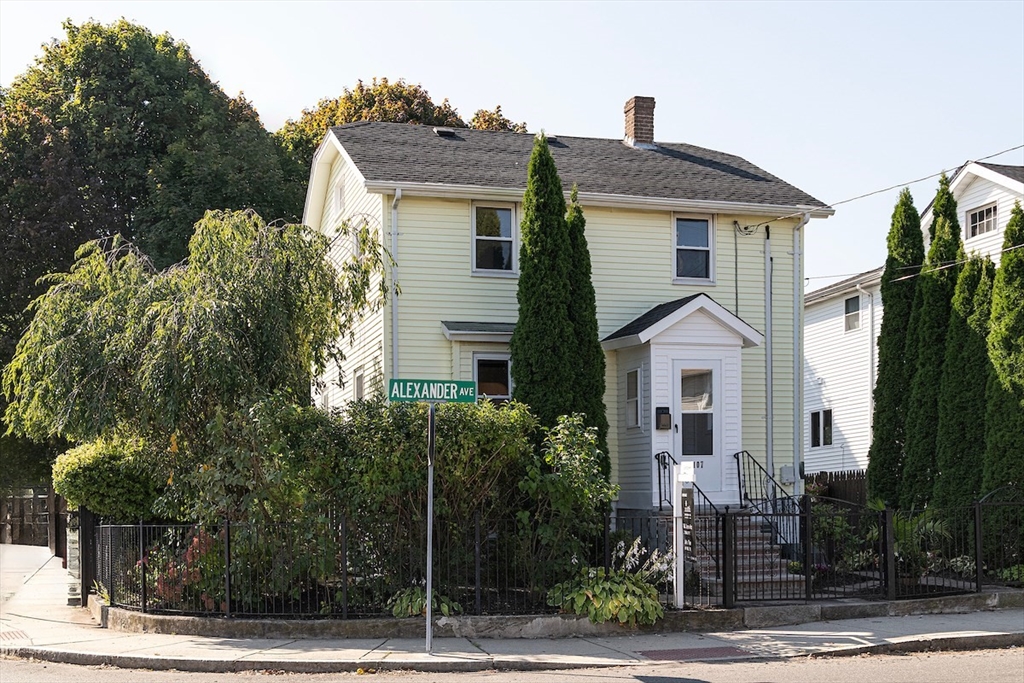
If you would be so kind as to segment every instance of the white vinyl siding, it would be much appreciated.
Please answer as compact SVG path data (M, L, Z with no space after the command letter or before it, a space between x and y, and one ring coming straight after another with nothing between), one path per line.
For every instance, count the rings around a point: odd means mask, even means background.
M616 480L620 487L619 507L625 509L644 509L650 507L651 493L656 485L656 479L652 480L652 469L653 453L651 445L651 421L652 409L650 401L650 349L648 344L619 350L609 354L616 359L621 373L612 387L622 398L621 403L625 403L627 369L637 371L640 379L639 393L642 398L639 405L641 429L628 427L624 414L616 415L619 427L617 432L619 448L616 456L617 472Z
M846 331L846 301L849 297L840 293L832 297L809 304L805 311L804 416L805 472L836 471L866 468L871 436L871 396L876 368L872 366L872 340L876 343L882 320L882 308L879 287L876 283L863 287L872 297L860 295L860 324L857 329ZM811 413L833 410L832 444L813 446ZM874 304L874 331L869 330L870 308ZM877 365L877 351L873 361Z
M956 189L955 196L958 204L959 216L965 250L984 256L988 254L998 266L1005 229L1010 217L1013 205L1015 200L1022 200L1021 194L1002 184L997 183L985 178L974 176L962 186ZM970 214L978 209L992 205L996 209L995 229L975 236L970 236ZM922 226L927 240L929 223L925 222Z

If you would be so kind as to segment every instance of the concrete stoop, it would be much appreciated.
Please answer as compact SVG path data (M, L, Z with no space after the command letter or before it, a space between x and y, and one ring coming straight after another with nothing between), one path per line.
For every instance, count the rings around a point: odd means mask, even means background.
M898 601L870 601L851 599L824 602L756 605L732 609L669 610L657 624L630 629L612 623L594 624L585 617L574 615L492 616L466 616L440 617L435 622L434 637L448 637L502 639L590 637L683 632L706 633L849 619L934 614L951 614L1003 609L1024 609L1024 590L996 590L973 594ZM94 618L104 628L126 632L228 638L254 638L277 639L422 638L426 634L423 619L374 618L337 620L238 619L234 618L157 615L107 607L97 596L90 596L89 606Z

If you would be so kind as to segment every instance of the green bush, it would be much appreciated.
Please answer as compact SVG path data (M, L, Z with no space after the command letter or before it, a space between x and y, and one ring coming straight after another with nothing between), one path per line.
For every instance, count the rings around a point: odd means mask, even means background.
M388 600L387 606L396 618L425 616L427 609L426 589L419 586L414 586L399 591ZM436 590L432 590L432 613L450 616L460 613L462 609L461 605L448 597L440 594Z
M115 522L132 522L152 517L152 506L157 494L157 486L148 472L139 464L138 456L142 449L142 442L97 440L71 449L58 456L53 467L53 484L56 492L67 499L69 504L76 507L84 507L101 516Z
M615 621L625 626L651 625L664 616L657 586L668 581L673 569L673 557L671 553L663 554L654 549L642 564L640 559L645 553L638 536L627 551L623 542L617 546L611 569L584 567L575 578L555 585L548 593L548 604L559 607L563 611L587 616L594 624Z

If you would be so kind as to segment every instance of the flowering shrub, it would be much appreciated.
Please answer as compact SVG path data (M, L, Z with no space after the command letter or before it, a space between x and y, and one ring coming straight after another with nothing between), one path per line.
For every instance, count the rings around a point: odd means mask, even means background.
M650 553L645 561L640 561L647 552L638 536L627 551L624 542L619 542L613 554L611 569L587 567L581 569L577 577L554 586L548 593L548 604L559 607L563 612L587 615L593 623L602 623L613 620L623 625L632 627L638 624L652 624L664 616L657 586L671 582L674 553L661 553L656 549Z
M223 598L224 574L223 539L200 528L196 528L187 536L183 549L179 543L163 543L160 550L146 555L138 564L146 564L150 594L157 600L168 607L191 611L222 611L227 608ZM166 534L174 534L178 530L171 528ZM176 546L176 551L165 549Z

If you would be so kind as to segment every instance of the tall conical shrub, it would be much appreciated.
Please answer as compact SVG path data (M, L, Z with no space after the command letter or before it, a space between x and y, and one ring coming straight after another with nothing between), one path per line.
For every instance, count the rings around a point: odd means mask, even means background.
M936 441L936 466L932 501L939 509L969 505L982 491L982 464L984 452L986 391L991 368L987 347L992 290L995 268L990 259L972 256L963 266L956 285L946 343L939 397L938 429Z
M573 411L576 340L569 318L571 246L566 219L566 206L562 186L545 135L536 136L528 168L527 187L523 200L518 288L518 318L510 343L514 398L527 404L543 426L554 427L559 416Z
M952 233L951 223L941 215L936 222L934 238L929 249L927 263L920 273L918 286L921 304L916 332L917 340L916 367L911 381L907 409L903 476L899 501L902 508L922 507L929 502L934 485L935 459L938 423L939 393L951 307L959 269L956 264L963 254L959 233Z
M929 245L934 238L937 221L940 217L944 217L950 224L953 233L959 235L961 230L958 218L958 206L950 188L950 181L944 172L940 177L938 190L932 204L932 219L929 229Z
M904 359L908 326L914 299L917 273L924 259L923 237L919 217L909 190L904 188L894 209L890 230L887 237L888 255L881 282L881 295L885 313L882 320L878 341L878 371L874 392L873 435L867 471L870 497L892 502L897 500L902 472L906 398L908 383Z
M592 268L588 244L585 234L586 220L578 200L578 187L573 185L566 219L571 251L568 317L574 333L575 342L574 385L575 394L574 401L575 410L586 415L585 424L597 428L599 449L606 456L602 464L606 476L610 474L607 443L608 423L606 409L603 399L605 391L605 355L600 343L595 291L592 280Z
M983 487L986 492L1010 484L1024 488L1024 214L1018 201L1014 207L1004 235L1003 250L993 287L988 349L993 368L988 387L986 405L986 428Z

